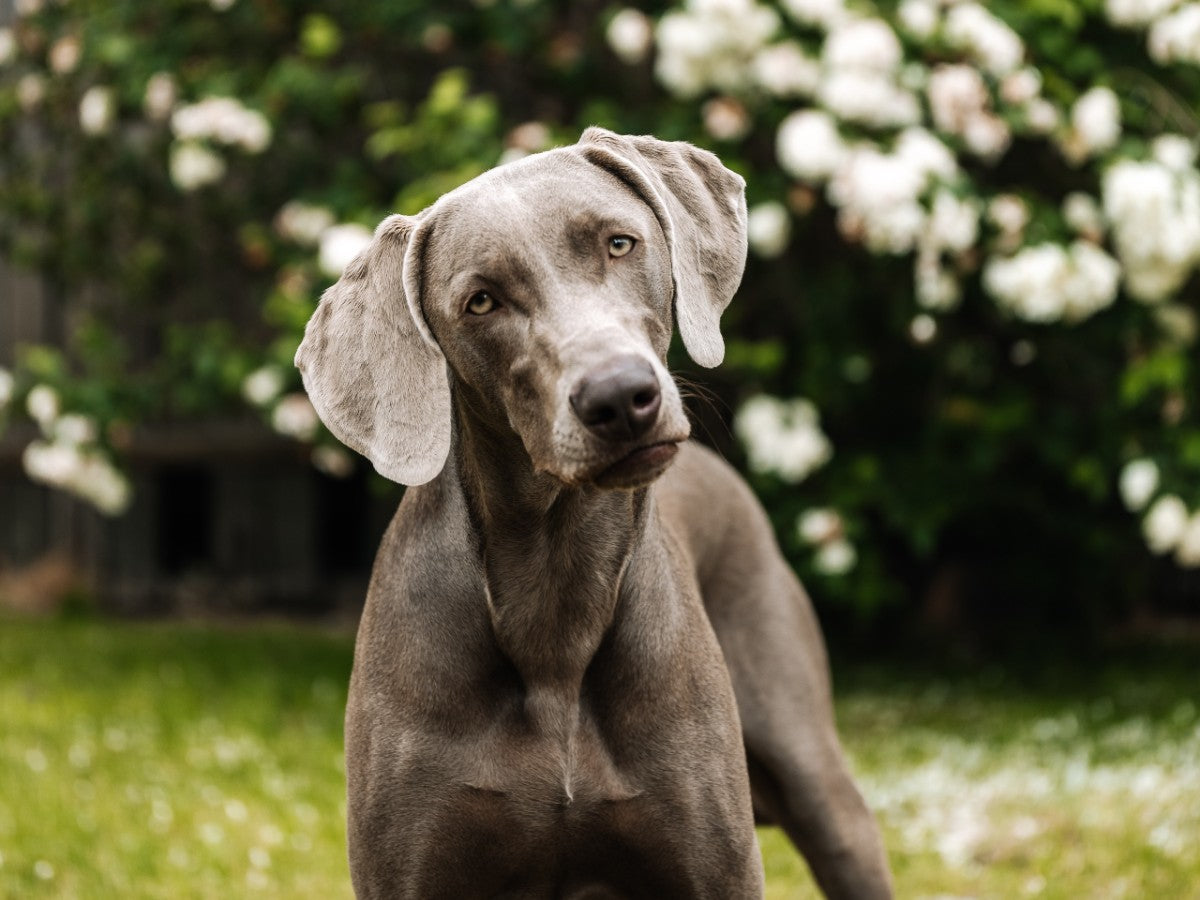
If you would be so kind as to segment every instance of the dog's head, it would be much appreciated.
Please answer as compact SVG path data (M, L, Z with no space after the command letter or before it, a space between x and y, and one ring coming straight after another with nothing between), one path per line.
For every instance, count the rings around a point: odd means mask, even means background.
M393 215L380 224L373 240L324 295L295 358L316 411L337 438L366 455L382 475L410 486L430 480L442 470L451 442L451 387L473 414L514 430L536 468L568 484L629 487L647 483L663 471L690 429L677 390L664 365L675 315L688 353L701 365L716 366L724 356L718 321L741 279L746 253L744 181L705 150L646 137L626 137L592 127L577 144L509 163L458 188L415 217Z

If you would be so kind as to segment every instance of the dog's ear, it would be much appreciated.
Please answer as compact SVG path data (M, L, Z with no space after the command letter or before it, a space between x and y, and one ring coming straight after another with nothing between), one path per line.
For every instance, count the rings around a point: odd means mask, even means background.
M348 265L338 282L326 291L309 323L295 359L311 401L323 422L341 441L368 457L381 475L409 486L428 482L442 470L451 442L451 400L445 359L423 318L420 300L420 273L424 230L421 219L395 215L381 222L371 243Z
M670 252L675 289L675 312L682 338L691 357L702 366L713 367L722 361L725 347L719 329L719 320L742 279L747 253L747 215L744 178L724 167L714 154L683 142L666 142L650 136L624 136L596 127L586 129L577 146L586 159L620 177L651 206L666 236Z

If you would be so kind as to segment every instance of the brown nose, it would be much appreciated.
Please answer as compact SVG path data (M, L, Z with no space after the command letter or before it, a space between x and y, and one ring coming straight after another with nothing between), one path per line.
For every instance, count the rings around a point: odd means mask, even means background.
M627 441L641 437L654 425L661 405L661 394L657 376L649 363L640 357L631 354L617 357L591 371L576 384L570 395L571 406L580 421L598 436L610 441Z

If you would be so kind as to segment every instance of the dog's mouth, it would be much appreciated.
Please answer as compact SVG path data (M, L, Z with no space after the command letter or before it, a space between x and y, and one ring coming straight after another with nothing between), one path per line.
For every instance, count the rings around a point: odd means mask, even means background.
M600 471L592 480L597 486L605 488L638 488L650 483L662 474L673 460L678 450L678 441L663 441L637 448Z

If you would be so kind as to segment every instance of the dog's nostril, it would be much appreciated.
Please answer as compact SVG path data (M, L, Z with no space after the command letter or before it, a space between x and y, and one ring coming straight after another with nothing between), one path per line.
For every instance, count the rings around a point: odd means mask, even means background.
M657 391L649 390L643 390L633 395L633 404L635 408L643 408L649 405L657 399L658 395Z
M612 406L600 406L590 409L585 424L590 425L602 425L612 421L617 418L618 412L616 408Z

